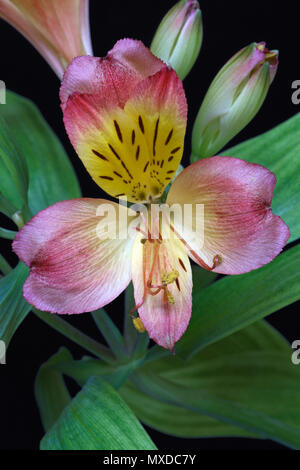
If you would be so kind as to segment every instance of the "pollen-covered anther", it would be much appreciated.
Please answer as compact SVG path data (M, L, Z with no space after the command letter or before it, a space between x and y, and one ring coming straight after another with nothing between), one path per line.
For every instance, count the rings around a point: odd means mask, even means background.
M179 275L178 271L174 270L172 270L168 273L162 272L161 277L161 285L153 285L151 281L152 280L148 280L147 285L148 290L148 294L152 295L153 296L157 295L159 292L164 291L164 294L166 299L169 304L174 305L175 301L174 297L167 287L170 284L174 282L178 282ZM150 290L152 289L157 289L154 291Z
M161 279L163 287L174 282L178 279L179 275L179 273L177 270L173 270L168 273L162 273Z
M217 266L221 264L222 260L222 259L221 255L215 255L213 259L213 267L211 268L212 270L216 268Z
M144 333L146 330L142 321L139 316L134 318L132 318L133 324L136 329L139 333Z
M165 290L165 294L168 302L169 304L173 305L175 304L175 300L174 297L170 291L166 288Z

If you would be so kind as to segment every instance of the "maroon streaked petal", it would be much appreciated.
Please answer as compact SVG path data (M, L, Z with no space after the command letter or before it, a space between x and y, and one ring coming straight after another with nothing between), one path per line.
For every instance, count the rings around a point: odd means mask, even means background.
M217 156L198 161L184 170L175 180L166 199L168 204L178 203L182 204L204 204L204 238L195 235L196 221L195 211L192 223L185 227L185 232L183 237L191 249L190 254L193 260L201 264L201 260L207 265L212 268L217 256L220 262L213 271L225 274L241 274L258 268L269 262L281 252L289 237L289 229L280 217L273 214L271 205L276 178L271 172L262 166L231 157L221 157Z
M29 221L17 235L13 244L13 249L24 263L30 267L30 275L24 286L24 296L28 302L42 310L58 313L81 313L91 311L101 307L115 299L127 286L131 279L130 266L130 259L133 242L130 238L120 239L108 239L107 236L99 233L99 223L105 223L105 230L112 234L114 230L114 214L118 218L121 210L122 215L126 216L127 208L105 200L84 198L60 202L42 211ZM100 208L108 212L98 216Z
M192 307L192 278L190 262L183 244L176 237L172 237L159 243L157 242L153 243L147 242L143 244L138 236L133 249L132 264L132 277L134 288L134 293L136 304L138 308L139 315L149 335L156 343L165 348L173 351L175 343L180 339L187 327L190 319ZM167 297L165 290L161 289L156 295L151 295L144 290L150 280L153 286L157 286L162 284L162 276L173 271L178 271L178 278L166 286L175 303L170 302ZM154 288L150 290L153 293L158 289Z

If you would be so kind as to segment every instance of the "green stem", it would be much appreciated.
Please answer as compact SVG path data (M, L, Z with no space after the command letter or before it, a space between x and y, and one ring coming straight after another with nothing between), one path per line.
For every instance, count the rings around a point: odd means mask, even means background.
M134 358L138 358L145 357L145 356L147 352L150 340L147 332L143 333L138 333L138 335L136 343L134 348L134 352L133 356Z
M113 355L109 349L88 336L84 333L77 329L61 318L56 315L40 311L35 308L32 309L36 316L53 328L71 340L107 363L111 364L115 364L115 359Z
M148 351L147 355L145 359L145 363L150 363L148 362L154 361L161 358L167 357L171 355L170 351L167 350L162 348L157 345L156 345L151 348Z
M18 232L10 230L0 227L0 237L3 238L13 240L15 237L17 233Z
M129 314L130 310L134 308L135 304L134 298L133 287L132 283L130 283L125 292L124 315L124 336L125 346L128 352L131 354L137 341L138 333L133 324L132 319Z
M107 343L117 358L123 360L123 359L127 360L129 356L126 350L124 340L119 330L109 317L105 310L102 308L98 310L93 312L92 311L92 316L97 326L101 332L105 339Z
M0 253L0 271L5 275L9 274L9 273L12 269L11 267L3 256Z
M128 351L133 357L138 358L144 356L147 350L149 343L149 337L147 333L139 333L133 325L132 319L129 314L130 310L134 308L135 306L133 287L132 282L128 287L125 292L125 302L124 325L124 330L125 344Z

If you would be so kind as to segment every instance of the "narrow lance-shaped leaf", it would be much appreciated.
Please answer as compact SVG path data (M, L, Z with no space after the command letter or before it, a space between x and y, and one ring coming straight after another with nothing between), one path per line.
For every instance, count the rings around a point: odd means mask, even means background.
M29 178L28 198L29 212L27 208L23 213L25 221L39 211L60 200L80 197L80 191L76 177L67 156L58 140L35 106L28 100L11 92L7 92L7 101L5 106L1 107L0 138L0 153L3 157L0 162L0 211L12 218L16 211L22 210L27 197L27 175ZM0 337L8 343L16 329L23 320L32 307L23 300L22 288L29 271L21 262L8 278L1 279L0 284L1 305L0 316ZM8 131L13 128L13 132Z
M72 356L67 349L62 348L45 363L41 366L35 380L35 395L38 405L43 426L46 431L56 422L63 410L71 400L71 397L67 389L62 376L62 373L55 367L57 363L64 361L68 361L72 360Z
M7 104L1 108L1 115L8 128L13 128L13 139L25 158L29 174L29 185L28 202L32 215L58 201L73 198L80 197L80 189L74 171L66 154L61 144L40 113L33 103L26 99L18 95L11 92L7 92ZM21 209L19 202L16 208Z
M178 406L196 413L201 413L230 425L239 426L246 431L254 433L263 438L269 438L293 448L300 449L300 400L299 387L300 371L291 362L291 351L287 345L286 351L274 350L237 352L222 356L223 351L218 344L213 346L217 354L205 358L205 351L198 354L191 362L185 363L170 373L166 370L159 375L154 371L139 371L132 379L137 388L153 398L167 404Z
M88 382L65 409L59 419L41 441L41 450L150 450L157 449L137 419L116 391L108 384L104 382L98 377L91 377Z
M214 283L202 291L194 295L192 317L187 331L176 347L175 351L184 357L190 356L206 346L219 340L257 320L266 316L300 299L300 273L299 269L300 257L300 246L295 246L279 256L269 264L259 269L243 275L226 277Z
M265 351L282 352L283 354L290 353L290 347L284 338L264 320L261 320L227 337L213 345L206 348L188 361L183 361L177 356L170 356L153 362L144 366L142 370L151 371L156 375L174 381L179 385L201 390L202 384L207 384L210 379L216 382L224 379L224 371L219 378L219 371L214 378L215 370L210 370L211 365L221 363L221 368L229 370L232 356L251 352L260 353L262 358ZM120 390L122 396L142 422L164 433L181 437L217 437L234 436L245 437L249 436L258 438L259 436L239 427L186 408L161 401L152 397L151 393L143 393L128 381ZM238 390L233 390L231 394L238 394ZM270 409L271 407L270 401L266 400Z
M1 192L9 203L16 206L20 209L27 203L28 179L28 172L24 155L14 140L14 135L3 117L1 112L0 121L0 162Z
M222 152L223 155L229 155L233 157L240 158L249 162L261 164L273 172L277 178L272 207L274 213L281 216L290 229L291 235L289 241L291 242L299 238L300 234L300 200L299 196L300 178L300 112L294 116L276 127L265 133Z
M224 422L220 428L225 435L225 423L232 429L232 425L238 426L245 432L251 432L262 438L269 438L289 446L300 449L300 396L299 389L300 369L293 365L291 359L292 351L288 343L271 327L264 322L260 321L204 349L187 362L178 357L155 361L135 373L132 379L139 391L168 407L178 407L192 415L194 424L196 413ZM207 426L206 437L217 430L216 423L212 428L212 422L204 420L203 424ZM178 430L185 421L179 413L181 420L178 424ZM167 419L162 427L170 426L171 419ZM152 422L161 422L153 417ZM201 429L201 435L205 434L205 429ZM238 431L236 435L242 435Z
M28 269L24 264L20 262L15 269L11 271L8 275L0 280L0 339L5 341L7 347L13 335L20 324L31 310L31 306L23 298L22 288L25 280L28 275Z

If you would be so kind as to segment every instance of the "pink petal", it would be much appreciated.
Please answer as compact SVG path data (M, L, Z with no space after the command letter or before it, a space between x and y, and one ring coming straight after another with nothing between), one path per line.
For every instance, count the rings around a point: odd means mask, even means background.
M75 82L81 93L73 93L64 106L64 123L72 144L93 180L109 194L115 197L126 196L130 202L144 202L160 196L175 174L182 156L186 124L187 106L182 84L175 72L166 66L154 74L139 81L132 90L125 86L128 72L126 68L118 62L114 63L107 59L101 62L99 58L81 57L74 60L66 72L62 87L62 97L66 94L65 83L73 90ZM85 74L80 82L80 75L84 68ZM134 77L129 82L131 87L134 82Z
M217 255L220 263L213 271L225 274L240 274L256 269L269 262L281 252L289 237L289 229L279 216L273 215L271 205L276 178L270 171L260 165L252 164L236 158L216 156L199 161L185 169L175 180L168 195L167 202L170 206L174 203L187 204L204 204L204 243L202 237L195 237L196 217L190 225L185 227L185 239L191 249L190 254L193 260L201 264L201 259L208 267L212 268Z
M124 39L118 41L105 58L89 57L79 57L75 58L70 66L66 70L62 84L60 94L61 101L64 108L69 97L73 94L82 94L87 93L97 95L98 100L104 105L109 107L117 105L124 106L132 91L139 82L148 76L153 75L166 65L160 59L156 58L142 42L130 39Z
M111 202L99 199L89 199L85 198L60 202L38 213L17 235L13 244L13 249L24 263L31 268L30 275L24 286L24 296L27 301L40 309L54 313L79 313L91 311L101 307L115 299L127 286L130 281L130 259L133 242L130 238L120 239L109 239L98 231L100 221L110 224L101 229L112 232L114 228L114 214L119 218L120 210L123 216L127 216L127 208ZM108 211L103 213L101 218L100 209Z
M133 249L132 266L132 277L134 288L135 299L140 317L149 335L156 343L165 348L173 351L175 343L180 339L187 327L190 319L192 306L192 277L190 263L184 246L181 241L173 237L160 243L158 242L151 243L147 241L143 244L138 236ZM163 272L168 273L174 270L178 272L179 276L177 280L167 286L168 290L172 294L175 303L171 304L167 299L163 290L155 295L146 294L145 287L150 280L153 285L161 285ZM155 250L159 251L155 259ZM150 291L154 292L155 288Z
M0 16L10 23L29 40L44 57L61 79L65 68L75 56L86 54L92 54L92 48L89 27L89 21L88 0L0 0Z

